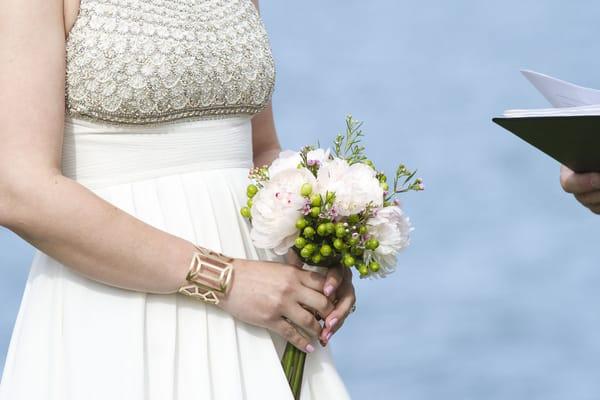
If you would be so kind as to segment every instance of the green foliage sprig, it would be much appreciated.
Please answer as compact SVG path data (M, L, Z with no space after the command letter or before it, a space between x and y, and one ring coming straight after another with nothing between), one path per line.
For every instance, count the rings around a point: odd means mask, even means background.
M368 159L365 154L365 147L360 144L361 140L364 135L361 129L363 122L355 120L351 115L346 116L346 130L344 134L338 134L334 141L334 154L339 158L346 159L350 165L359 162L363 162Z

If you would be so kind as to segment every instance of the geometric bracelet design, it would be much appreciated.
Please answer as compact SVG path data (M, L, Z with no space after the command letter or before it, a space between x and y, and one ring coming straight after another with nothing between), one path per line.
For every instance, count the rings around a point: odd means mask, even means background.
M190 284L181 286L178 290L178 292L205 302L213 304L219 304L219 299L215 292L226 293L230 284L233 272L233 268L232 263L234 259L223 254L205 248L200 246L194 245L197 251L193 253L193 256L186 279Z

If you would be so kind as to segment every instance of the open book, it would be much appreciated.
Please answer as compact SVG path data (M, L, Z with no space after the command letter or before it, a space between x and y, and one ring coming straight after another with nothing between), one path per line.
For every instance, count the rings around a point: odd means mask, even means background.
M536 72L524 70L523 74L551 104L554 108L506 110L503 116L492 120L510 131L522 139L541 150L563 164L578 172L600 171L600 90L583 87L542 74Z

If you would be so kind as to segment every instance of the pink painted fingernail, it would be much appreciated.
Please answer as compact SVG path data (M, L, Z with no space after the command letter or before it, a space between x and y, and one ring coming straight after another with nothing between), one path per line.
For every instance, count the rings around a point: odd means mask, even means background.
M329 323L329 326L328 326L330 329L333 328L338 321L338 319L337 318L333 318Z
M309 353L312 353L314 350L314 346L313 348L312 344L308 344L306 347L306 351Z
M332 292L334 289L332 285L330 284L328 284L324 289L324 294L327 296L329 296Z
M332 336L332 332L329 332L326 337L326 339L328 342L331 336Z

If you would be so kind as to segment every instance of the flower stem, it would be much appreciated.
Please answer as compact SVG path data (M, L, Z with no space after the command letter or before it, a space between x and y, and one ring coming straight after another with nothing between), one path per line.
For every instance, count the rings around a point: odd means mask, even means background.
M295 346L288 342L286 346L282 360L282 364L284 369L285 374L295 399L298 400L300 397L301 386L306 353L296 348Z
M301 351L299 351L296 367L295 374L294 374L291 387L296 400L300 400L300 394L301 390L304 367L306 356L307 354Z
M288 343L282 359L282 365L287 379L290 381L292 375L293 369L293 360L294 356L293 352L289 351L288 350L289 343Z

